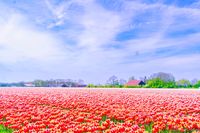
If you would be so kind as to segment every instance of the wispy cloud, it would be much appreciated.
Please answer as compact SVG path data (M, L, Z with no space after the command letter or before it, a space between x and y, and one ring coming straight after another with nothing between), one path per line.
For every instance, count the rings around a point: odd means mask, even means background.
M32 60L44 61L53 58L62 54L60 43L60 41L56 39L53 35L44 32L38 31L33 27L27 25L25 18L24 18L18 14L11 14L8 19L4 20L1 24L2 27L0 33L0 47L1 45L0 53L1 63L15 63L19 61L27 60L31 59Z
M7 80L43 78L82 78L89 82L100 82L105 81L107 77L113 74L126 78L132 75L140 76L158 71L165 71L174 73L179 79L182 75L191 78L200 76L194 71L198 71L200 50L198 46L200 42L199 36L200 10L198 7L199 3L191 2L192 3L161 1L153 2L146 0L131 1L127 0L108 1L90 0L83 1L79 0L60 1L56 0L44 0L46 1L18 2L2 2L0 6L2 10L0 14L0 22L1 26L0 37L0 64L10 70L2 69L1 71L7 71Z

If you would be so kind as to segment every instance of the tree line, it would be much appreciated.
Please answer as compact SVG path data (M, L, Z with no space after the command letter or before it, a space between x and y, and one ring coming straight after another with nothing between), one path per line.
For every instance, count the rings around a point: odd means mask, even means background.
M87 87L85 86L92 88L96 87L101 88L200 88L200 80L196 79L191 80L185 79L175 80L175 78L172 74L163 72L159 72L151 75L149 77L145 76L138 79L137 79L133 76L129 77L128 80L126 80L122 78L118 78L118 77L114 75L108 78L105 84L85 84L83 80L79 79L80 80L64 79L58 79L44 80L40 80L40 79L29 82L25 82L11 83L0 83L0 87ZM128 86L127 83L132 80L139 80L143 82L145 84L140 85Z
M163 72L159 72L151 75L147 78L147 76L141 77L139 80L143 81L145 84L146 85L127 86L126 83L131 80L136 80L138 80L134 78L134 76L131 76L127 81L123 79L118 79L117 76L112 75L114 76L109 77L105 84L101 85L102 84L96 85L92 84L88 84L88 87L103 87L108 88L106 87L124 88L199 88L200 86L200 80L194 79L190 81L191 80L185 79L181 79L176 81L174 76L172 74Z
M0 87L86 87L86 85L85 85L83 80L79 79L80 80L64 79L56 79L44 80L39 79L32 81L28 82L20 81L22 82L12 83L0 83Z

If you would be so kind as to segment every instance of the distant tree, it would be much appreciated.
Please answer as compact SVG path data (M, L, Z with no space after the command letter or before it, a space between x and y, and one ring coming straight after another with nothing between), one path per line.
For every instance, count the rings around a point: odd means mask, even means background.
M37 87L47 87L48 86L48 82L46 81L40 80L36 80L32 83Z
M87 87L92 88L96 86L93 84L88 84Z
M77 81L78 85L84 85L84 80L80 79Z
M185 79L181 79L180 81L179 79L176 83L176 84L178 87L182 87L186 88L187 87L191 87L192 86L189 80Z
M169 82L165 82L164 88L176 88L177 87L175 82L173 81L167 81Z
M175 88L176 86L175 82L173 81L167 81L167 82L159 78L154 78L152 79L151 79L147 81L147 85L145 85L149 88Z
M133 76L129 77L128 81L135 80L135 78L136 77Z
M26 84L22 81L17 84L21 87L24 87L25 85Z
M152 88L163 88L165 86L165 82L159 78L154 78L149 80L148 79L147 86L147 87Z
M176 87L175 78L172 74L169 73L159 72L157 73L152 74L148 80L147 81L147 87L156 88L174 88Z
M64 84L62 85L60 86L62 87L69 87L65 84Z
M147 83L147 77L145 75L144 77L140 77L140 80L144 82L145 83Z
M120 79L119 81L119 85L125 85L127 81L124 79Z
M6 83L0 83L0 87L10 87L10 85Z
M195 88L199 88L200 86L200 80L198 81L197 82L194 86Z
M47 81L47 86L50 87L55 87L56 81L52 79L51 79ZM35 82L35 81L34 80L34 82Z
M155 73L151 75L149 79L154 79L158 78L166 82L173 81L174 82L175 81L175 77L171 74L170 73L158 72L159 73Z
M192 81L191 79L191 85L195 85L198 81L197 79L193 79Z
M76 85L75 81L74 81L71 79L67 79L65 82L66 86L71 87L75 87ZM80 80L80 82L84 82L82 81Z
M107 84L109 85L116 86L114 85L119 85L119 83L118 78L114 75L112 76L107 80Z

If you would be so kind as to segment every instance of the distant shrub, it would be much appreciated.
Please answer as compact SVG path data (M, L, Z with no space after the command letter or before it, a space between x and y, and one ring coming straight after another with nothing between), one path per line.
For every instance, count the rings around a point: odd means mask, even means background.
M199 88L200 86L200 80L192 87L197 88Z
M155 79L148 80L147 85L146 87L149 88L176 88L177 87L175 82L173 81L165 81L159 78L155 78Z
M136 86L124 86L124 88L142 88L144 86L138 86L140 85Z
M90 88L94 88L96 86L92 84L88 84L87 87Z

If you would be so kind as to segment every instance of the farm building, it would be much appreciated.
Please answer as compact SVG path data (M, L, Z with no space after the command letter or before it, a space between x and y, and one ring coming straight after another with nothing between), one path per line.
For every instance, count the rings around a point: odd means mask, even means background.
M146 85L144 84L146 83L141 80L132 80L128 81L125 85L126 86L139 86Z
M24 85L26 87L35 87L35 85L31 82L25 82Z

